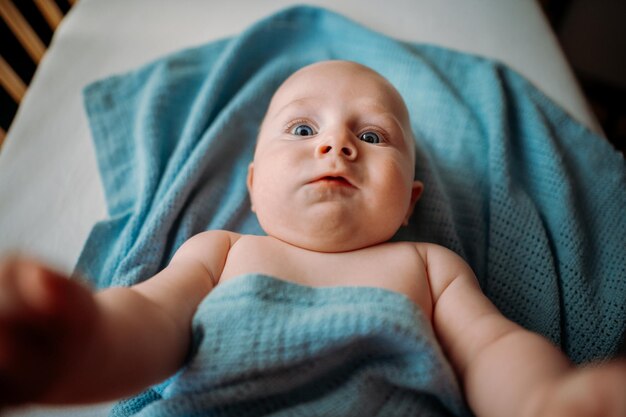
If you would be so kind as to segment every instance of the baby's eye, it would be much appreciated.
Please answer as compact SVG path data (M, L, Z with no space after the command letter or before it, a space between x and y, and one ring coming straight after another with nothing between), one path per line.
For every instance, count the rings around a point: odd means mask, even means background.
M359 138L363 141L368 143L377 144L382 142L382 140L379 134L375 132L371 131L367 131L367 132L362 133Z
M292 128L291 133L298 136L310 136L315 134L315 133L314 129L310 126L306 124L299 124Z

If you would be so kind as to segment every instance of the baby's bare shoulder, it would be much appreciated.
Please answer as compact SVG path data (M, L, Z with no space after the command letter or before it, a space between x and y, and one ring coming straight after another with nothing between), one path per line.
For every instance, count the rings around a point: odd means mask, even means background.
M425 242L409 242L414 245L422 257L428 256L428 254L436 253L442 256L459 256L456 253L449 249L444 246L435 243Z
M191 237L181 245L175 255L175 258L178 258L192 256L200 256L208 250L224 249L227 250L238 240L244 235L224 230L209 230L197 234Z
M231 248L243 235L233 232L222 230L209 230L195 235L188 239L177 251L172 259L171 264L190 263L200 262L215 276L219 276L225 260Z
M436 301L446 288L456 279L462 277L466 278L473 282L475 281L475 277L471 268L463 258L453 251L441 245L430 243L416 243L415 246L421 257L425 265L429 282L433 291L433 296Z
M462 257L452 250L438 244L425 242L415 242L414 244L416 249L420 256L428 266L437 266L437 264L444 264L448 267L451 267L464 269L468 267L468 265Z
M226 241L234 243L244 235L238 233L225 230L209 230L207 231L201 232L193 236L186 241L184 245L188 245Z

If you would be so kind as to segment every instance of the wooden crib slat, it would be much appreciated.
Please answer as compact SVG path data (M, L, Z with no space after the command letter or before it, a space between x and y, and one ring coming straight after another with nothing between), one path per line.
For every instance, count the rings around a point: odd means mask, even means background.
M55 30L60 23L63 17L61 10L53 0L34 0L34 2L46 20L53 31Z
M5 130L1 127L0 128L0 150L1 150L3 142L4 142L6 135L6 134Z
M22 79L15 73L11 67L5 60L1 55L0 57L0 84L7 92L13 99L16 103L20 103L24 95L26 90L26 86Z
M37 66L45 53L46 47L44 43L24 16L16 6L16 0L0 0L0 15L8 27L18 40L22 47ZM5 58L0 55L0 87L6 91L16 104L20 104L27 90L27 85L16 71L17 67L13 66L14 62L6 62ZM63 13L54 0L32 0L54 33L63 18ZM3 124L0 128L0 152L14 114L10 116L9 125ZM79 0L68 0L71 6Z
M11 0L0 0L0 14L8 26L37 65L39 63L45 51L45 46L31 27L15 6Z

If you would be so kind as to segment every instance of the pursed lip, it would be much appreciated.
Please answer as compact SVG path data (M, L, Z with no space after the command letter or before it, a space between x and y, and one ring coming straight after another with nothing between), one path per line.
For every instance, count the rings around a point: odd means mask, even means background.
M310 184L317 183L321 183L331 185L351 187L357 188L350 180L348 177L339 173L328 173L315 178L308 183Z

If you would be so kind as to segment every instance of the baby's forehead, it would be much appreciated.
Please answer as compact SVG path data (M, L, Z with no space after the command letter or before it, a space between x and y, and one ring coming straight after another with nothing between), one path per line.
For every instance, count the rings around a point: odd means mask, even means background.
M297 71L284 81L274 94L267 113L273 113L281 110L286 106L301 106L303 102L339 97L361 95L359 99L368 104L374 110L377 106L382 110L392 111L408 122L408 112L405 104L400 94L390 82L381 75L367 67L356 63L344 61L326 61L305 67Z

